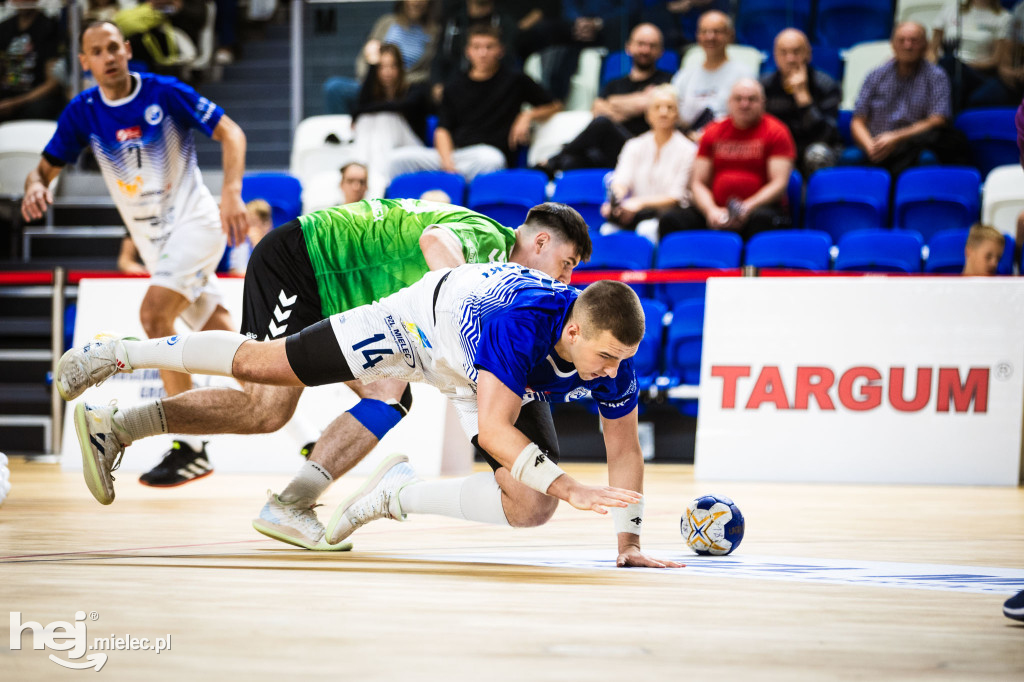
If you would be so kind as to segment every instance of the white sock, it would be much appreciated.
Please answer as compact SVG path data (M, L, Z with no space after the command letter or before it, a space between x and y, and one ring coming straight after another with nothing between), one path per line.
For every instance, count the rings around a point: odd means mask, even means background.
M123 340L122 342L128 364L132 369L151 368L198 374L232 376L232 364L234 356L240 346L248 337L232 332L213 330L184 335L139 341Z
M408 485L402 489L399 495L399 502L404 513L415 513L434 514L496 525L509 526L502 504L502 493L492 473L483 472L463 478L423 482Z
M329 472L317 463L308 460L303 465L298 474L277 497L284 504L301 504L305 506L312 506L333 482L333 478Z
M168 432L162 402L158 400L144 404L120 409L114 415L112 421L123 433L118 434L126 446L139 439Z

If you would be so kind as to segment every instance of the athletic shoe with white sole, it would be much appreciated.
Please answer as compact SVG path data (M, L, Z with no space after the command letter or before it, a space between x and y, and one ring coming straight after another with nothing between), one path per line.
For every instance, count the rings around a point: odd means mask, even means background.
M1020 621L1024 621L1024 589L1021 592L1010 598L1004 603L1003 610L1004 614L1009 618Z
M64 353L58 363L54 379L61 397L68 402L78 397L89 387L98 385L117 372L129 373L133 369L129 366L121 341L126 340L138 340L133 337L117 337L107 334L100 334L82 348L73 348Z
M201 479L213 473L213 468L206 453L205 446L208 441L203 441L200 450L193 449L189 444L174 440L160 462L149 471L141 475L138 481L142 484L153 487L174 487Z
M99 406L80 403L75 406L74 421L83 460L83 473L87 487L93 495L101 504L108 505L114 500L115 495L112 472L118 468L125 449L121 439L116 433L112 420L113 416L118 410L117 405Z
M352 549L352 543L328 544L324 539L324 527L317 517L315 511L315 506L306 506L282 503L276 494L268 490L268 499L261 511L259 517L253 520L252 525L260 533L283 542L307 549L321 551L347 551Z
M409 484L419 481L406 456L397 454L390 456L383 461L363 486L338 507L326 529L327 543L336 544L344 540L358 528L373 520L385 518L401 521L405 519L399 500L399 494L402 488Z

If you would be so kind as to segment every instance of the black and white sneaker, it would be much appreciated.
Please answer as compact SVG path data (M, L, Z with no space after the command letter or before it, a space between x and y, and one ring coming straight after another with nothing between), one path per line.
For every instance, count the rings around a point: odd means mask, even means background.
M1024 621L1024 589L1016 595L1010 598L1004 603L1003 610L1004 614L1009 618L1020 621Z
M172 487L182 485L207 476L213 473L213 468L208 459L204 441L201 449L197 451L187 444L175 440L161 462L151 470L140 477L139 482L145 485L155 487Z

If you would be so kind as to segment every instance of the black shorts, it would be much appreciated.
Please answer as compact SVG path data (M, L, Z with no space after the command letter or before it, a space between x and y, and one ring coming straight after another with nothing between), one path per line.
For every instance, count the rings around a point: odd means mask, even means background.
M559 450L557 437L549 404L541 401L531 401L522 406L515 427L534 443L547 453L550 460L556 463L559 461ZM474 436L472 440L473 444L476 448L476 454L484 459L495 471L503 466L499 463L478 445L478 437Z
M244 286L241 333L260 341L286 337L324 319L318 288L305 240L299 222L293 220L270 231L256 246L247 265Z

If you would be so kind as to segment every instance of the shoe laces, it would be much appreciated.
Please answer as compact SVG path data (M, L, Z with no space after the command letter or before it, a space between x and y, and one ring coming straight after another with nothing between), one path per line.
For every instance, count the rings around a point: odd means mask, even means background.
M112 410L110 418L110 433L116 441L118 445L118 451L115 459L110 468L111 476L112 481L116 480L112 474L113 471L116 471L119 467L126 449L119 436L117 436L113 419L114 414L118 411L117 402L116 398L109 401L108 405Z
M389 511L392 493L390 489L385 488L381 493L373 492L350 509L348 516L353 525L357 527L379 518L392 518Z
M310 534L323 534L324 527L315 514L315 509L324 505L321 504L313 504L307 507L302 507L281 503L278 497L277 503L283 510L289 522L300 527L298 529Z

